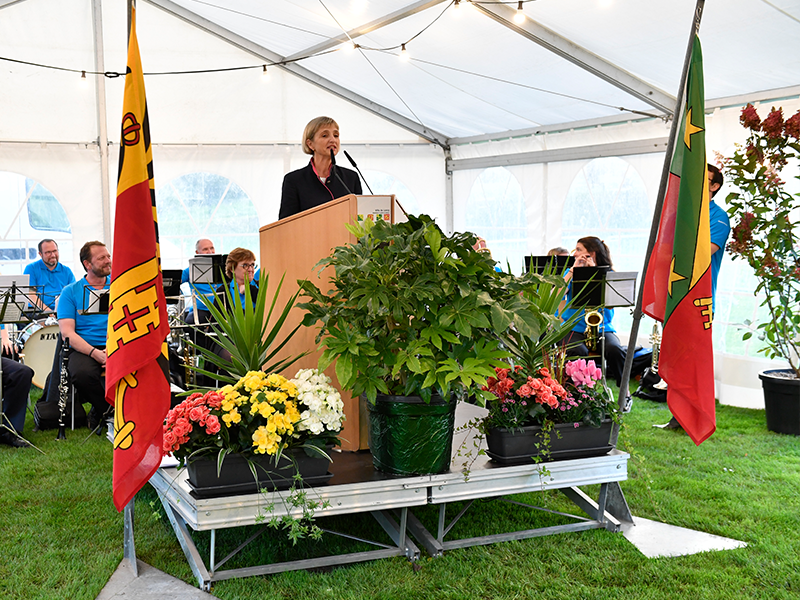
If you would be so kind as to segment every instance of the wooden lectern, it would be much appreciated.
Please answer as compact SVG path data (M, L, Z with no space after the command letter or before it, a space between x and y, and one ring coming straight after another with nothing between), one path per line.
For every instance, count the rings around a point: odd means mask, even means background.
M270 275L268 299L272 297L281 278L285 274L284 282L276 306L276 311L283 307L289 298L298 289L297 280L309 279L325 293L331 288L329 281L333 271L329 268L319 274L313 268L318 261L329 256L334 247L357 241L345 226L360 219L377 218L395 222L395 199L394 195L378 196L362 196L348 195L260 228L260 266ZM342 395L346 419L342 435L342 449L354 451L367 448L366 417L360 418L359 399L342 390L332 365L325 371ZM280 357L296 355L309 350L310 354L302 358L283 375L291 379L300 368L316 368L320 355L315 342L318 326L299 329L281 352ZM294 306L282 329L285 334L302 321L305 312Z

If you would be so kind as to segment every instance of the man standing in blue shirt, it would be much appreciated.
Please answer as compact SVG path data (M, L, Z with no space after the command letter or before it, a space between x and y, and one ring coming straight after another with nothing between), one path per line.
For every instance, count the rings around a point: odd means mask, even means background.
M715 166L708 163L708 176L710 196L709 214L710 220L710 234L712 289L712 310L715 305L716 285L726 243L730 230L729 217L725 210L718 206L713 199L716 194L722 186L724 180L720 170Z
M38 294L31 294L31 298L36 297L36 304L38 308L54 310L57 296L61 293L64 287L76 281L72 270L59 262L59 252L57 243L51 239L42 239L38 245L38 253L41 259L26 266L23 273L29 275L29 285L36 286Z
M188 283L196 292L195 297L196 306L186 314L185 321L189 324L199 324L208 322L211 314L201 296L208 296L213 297L216 292L215 286L208 284L191 284L190 279L190 269L188 266L182 273L181 284ZM196 255L211 254L215 254L215 248L213 242L209 239L199 239L196 243Z
M78 392L82 401L91 403L92 409L89 414L89 427L95 429L104 416L112 410L105 398L105 368L108 313L85 313L96 294L90 293L110 288L111 256L103 242L91 241L83 245L80 251L80 260L86 272L85 277L64 288L58 303L58 313L59 325L62 338L69 339L70 346L69 369L70 377Z

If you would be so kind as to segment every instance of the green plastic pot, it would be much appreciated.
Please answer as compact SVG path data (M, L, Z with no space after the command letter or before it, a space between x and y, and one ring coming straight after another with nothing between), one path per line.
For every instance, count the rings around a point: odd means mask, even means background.
M375 404L368 404L369 414L369 443L375 470L396 475L425 475L446 472L450 468L456 401L454 397L449 403L439 396L434 396L429 404L419 397L378 395Z

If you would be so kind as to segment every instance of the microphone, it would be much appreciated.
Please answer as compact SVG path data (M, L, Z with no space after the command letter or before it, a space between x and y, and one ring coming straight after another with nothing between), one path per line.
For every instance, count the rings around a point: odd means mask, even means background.
M339 174L336 168L336 164L335 155L333 149L330 149L331 166L331 170L334 174L336 178L344 187L348 194L353 195L353 193L348 187L342 179Z
M350 163L357 171L361 177L364 182L370 193L374 195L374 193L362 173L353 159L345 149L343 152Z

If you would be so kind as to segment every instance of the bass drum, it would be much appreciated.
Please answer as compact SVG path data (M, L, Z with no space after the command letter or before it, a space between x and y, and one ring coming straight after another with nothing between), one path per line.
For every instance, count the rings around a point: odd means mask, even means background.
M25 364L34 370L32 384L44 390L46 379L51 372L59 331L59 327L55 319L48 319L29 323L20 333L19 340Z

